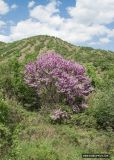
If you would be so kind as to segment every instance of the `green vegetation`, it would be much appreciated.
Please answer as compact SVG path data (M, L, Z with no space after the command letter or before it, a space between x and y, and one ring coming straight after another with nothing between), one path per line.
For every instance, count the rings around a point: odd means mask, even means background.
M82 153L109 153L111 156L110 160L114 160L114 53L110 51L97 50L86 47L77 47L59 39L54 37L44 36L38 36L11 43L7 44L0 42L0 159L3 160L75 160L82 160ZM89 97L87 101L88 108L83 112L76 114L71 114L71 118L61 124L52 124L49 117L52 109L56 108L60 108L70 113L70 108L61 103L62 104L45 104L37 95L34 89L29 88L24 82L23 78L24 67L28 62L33 61L41 54L47 51L55 51L67 59L73 59L86 67L86 73L91 78L94 89L93 93Z

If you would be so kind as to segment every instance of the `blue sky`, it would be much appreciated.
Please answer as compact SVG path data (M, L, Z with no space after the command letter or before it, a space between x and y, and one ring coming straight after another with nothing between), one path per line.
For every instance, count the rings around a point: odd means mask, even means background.
M114 51L114 0L84 0L45 0L0 0L0 41L10 42L22 39L28 37L36 35L46 35L55 36L76 45L87 46L109 50Z

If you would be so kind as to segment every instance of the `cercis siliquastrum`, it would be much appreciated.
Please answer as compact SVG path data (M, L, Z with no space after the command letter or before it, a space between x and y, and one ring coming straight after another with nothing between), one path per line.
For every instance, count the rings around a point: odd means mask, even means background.
M91 93L92 89L91 83L90 79L86 76L85 69L83 66L76 62L71 60L67 60L65 59L60 55L56 53L53 52L49 53L50 52L43 54L34 62L30 63L25 66L25 71L24 78L26 83L31 87L35 88L37 92L37 93L40 97L46 89L50 94L51 92L51 96L56 103L59 99L60 101L61 95L65 98L67 103L72 106L74 112L79 112L81 108L85 108L86 107L85 102L85 97L86 97Z

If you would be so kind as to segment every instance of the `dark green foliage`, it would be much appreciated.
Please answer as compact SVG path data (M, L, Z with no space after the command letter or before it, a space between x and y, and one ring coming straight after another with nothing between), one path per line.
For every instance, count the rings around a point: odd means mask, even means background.
M94 100L95 101L94 104L93 114L96 119L97 123L97 126L104 129L110 128L109 127L114 129L114 91L113 89L109 89L109 90L104 91L104 93L101 93L97 94Z
M0 71L1 71L1 75L3 75L0 79L0 86L3 93L3 94L8 96L9 98L14 97L25 106L29 109L33 109L31 110L35 109L33 108L38 109L40 107L39 103L39 99L36 93L33 89L27 87L24 82L23 79L23 71L24 65L20 63L17 59L18 58L14 58L8 61L8 62L3 65L5 66L1 66Z
M0 157L1 159L4 154L8 154L7 153L11 139L9 138L11 138L11 134L10 129L6 126L4 124L0 123Z
M23 113L21 108L20 109L19 111L18 108L16 108L17 107L21 107L20 106L17 105L17 104L13 104L14 103L8 104L11 102L7 100L7 102L5 99L1 98L0 101L0 123L5 125L9 127L11 128L9 129L13 129L15 126L17 124L21 121L23 117ZM16 105L16 106L15 108L15 106Z
M98 74L96 69L93 65L92 63L86 63L85 65L87 72L87 76L88 74L91 79L92 83L92 86L93 84L94 88L99 87L100 87L100 86L102 83L102 76L101 78L100 74Z
M94 116L86 113L80 113L76 115L73 115L70 121L70 123L81 127L88 128L96 128L97 126L96 118L94 117L92 117Z
M25 114L20 106L15 103L12 102L14 101L5 100L1 94L0 103L0 158L1 160L1 156L5 155L10 149L10 148L12 144L12 138L13 130L14 132L16 126L21 122L26 115Z

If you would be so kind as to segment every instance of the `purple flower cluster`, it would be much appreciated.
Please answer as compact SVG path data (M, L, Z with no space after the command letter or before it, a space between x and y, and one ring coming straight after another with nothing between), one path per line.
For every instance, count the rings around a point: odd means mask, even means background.
M76 97L81 97L88 96L92 90L90 79L85 75L85 68L81 65L75 62L70 60L66 60L61 56L55 53L45 53L39 57L39 59L32 63L27 64L25 67L25 80L28 85L35 88L36 89L38 94L42 94L43 89L46 88L49 90L53 85L56 89L56 92L65 96L65 97L69 102L70 103L74 104Z
M53 111L50 117L53 122L57 122L61 123L63 121L68 119L69 118L69 114L68 116L67 112L61 110L61 109L57 109Z

